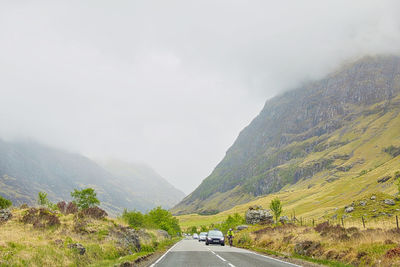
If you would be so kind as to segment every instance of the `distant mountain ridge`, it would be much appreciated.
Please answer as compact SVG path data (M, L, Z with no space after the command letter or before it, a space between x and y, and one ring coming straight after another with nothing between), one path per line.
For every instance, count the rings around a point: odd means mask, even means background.
M23 203L34 204L39 191L47 191L50 201L71 200L70 192L75 188L90 187L95 188L104 208L112 214L120 213L124 208L144 211L160 205L168 209L184 197L183 193L174 187L148 167L142 166L136 175L121 177L114 175L90 159L81 155L67 152L32 142L7 142L0 140L0 195L12 200L14 204L18 205ZM164 186L159 189L160 196L141 194L133 188L140 187L142 191L151 192L155 182ZM141 174L146 173L146 177L141 180Z
M353 160L354 152L340 154L340 149L358 140L363 135L353 136L349 135L357 127L354 123L373 116L381 117L393 111L393 120L398 118L400 87L400 58L396 56L378 56L374 57L366 57L351 64L347 64L324 79L307 84L296 89L277 96L267 101L262 111L240 134L223 159L217 166L209 177L204 180L198 188L171 210L177 214L196 213L211 213L228 209L238 204L246 203L256 197L279 191L287 185L294 184L301 180L308 179L319 173L325 172L332 176L336 175L338 164ZM364 130L368 130L368 124Z

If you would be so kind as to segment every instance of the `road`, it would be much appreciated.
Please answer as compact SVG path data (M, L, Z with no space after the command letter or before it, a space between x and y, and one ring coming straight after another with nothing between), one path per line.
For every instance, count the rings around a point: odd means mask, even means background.
M243 249L228 246L212 245L206 246L204 242L198 242L197 240L185 239L176 244L155 262L151 267L160 267L199 266L215 266L244 267L254 266L255 267L267 266L276 267L289 267L300 266L282 261L266 256L262 255Z

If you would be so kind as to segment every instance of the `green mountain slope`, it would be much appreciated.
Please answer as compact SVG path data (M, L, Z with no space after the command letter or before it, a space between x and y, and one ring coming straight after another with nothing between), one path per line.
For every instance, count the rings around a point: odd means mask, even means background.
M89 187L95 188L104 208L112 214L117 214L125 208L144 211L161 204L167 209L184 197L182 192L174 188L150 169L144 174L147 168L143 167L139 168L137 176L118 177L110 173L93 161L83 156L55 149L32 142L19 142L13 143L0 141L0 195L12 200L15 205L25 203L34 204L39 191L47 192L50 200L54 202L71 199L70 193L74 188ZM137 194L135 188L139 186L143 190L151 191L154 183L161 183L165 185L165 193L158 198L150 195ZM175 195L174 199L165 195Z
M383 151L386 146L400 146L400 58L395 56L366 57L352 64L347 65L323 79L303 86L273 98L267 102L259 115L243 130L222 161L194 192L172 209L175 214L195 213L210 213L228 209L236 205L245 203L258 197L282 190L291 185L301 184L316 179L315 183L330 184L358 170L369 172L391 160L395 156ZM346 186L353 186L350 182Z

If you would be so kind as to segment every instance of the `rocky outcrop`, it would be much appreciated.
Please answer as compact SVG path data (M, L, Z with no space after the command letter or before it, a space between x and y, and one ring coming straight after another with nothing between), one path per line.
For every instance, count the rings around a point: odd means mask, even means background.
M240 225L235 228L239 231L240 231L248 229L249 226L247 225Z
M0 212L0 223L3 222L5 222L12 218L12 214L9 210L5 209L1 209Z
M392 199L385 199L384 202L384 204L389 205L393 205L391 206L395 205L395 201Z
M253 206L248 209L245 215L246 223L249 224L266 224L273 223L273 216L269 211L269 210L264 209L260 206Z
M354 211L354 207L350 206L350 207L345 208L345 212L350 213Z
M132 249L137 252L141 251L141 245L138 231L134 229L127 227L120 226L115 229L113 229L110 233L112 237L116 240L119 245L127 249Z
M286 216L281 216L279 220L279 222L281 222L283 224L289 223L290 221L288 217Z

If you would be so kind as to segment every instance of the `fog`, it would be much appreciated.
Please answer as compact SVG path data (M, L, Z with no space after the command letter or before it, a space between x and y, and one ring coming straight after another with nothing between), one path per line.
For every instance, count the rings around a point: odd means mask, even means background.
M7 140L29 139L60 148L98 158L116 158L147 163L178 188L190 193L216 166L239 133L259 112L267 99L310 79L318 79L344 62L369 54L386 53L400 53L400 2L379 0L341 1L235 1L231 0L213 1L99 1L29 1L1 0L0 6L0 137Z

